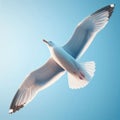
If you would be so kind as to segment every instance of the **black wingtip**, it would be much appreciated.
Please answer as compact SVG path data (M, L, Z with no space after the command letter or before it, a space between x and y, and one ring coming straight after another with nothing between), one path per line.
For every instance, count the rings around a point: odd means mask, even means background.
M109 13L108 19L109 18L110 18L114 9L115 5L116 4L111 4L109 5L108 5L98 10L91 15L93 15L100 12L104 11L108 11Z
M23 105L19 105L21 106L14 106L14 108L10 108L9 113L10 114L14 113L23 107L25 106Z
M14 97L12 102L10 106L9 113L10 114L11 114L17 111L21 108L25 106L23 105L21 105L17 106L16 103L19 92L19 90L18 90Z

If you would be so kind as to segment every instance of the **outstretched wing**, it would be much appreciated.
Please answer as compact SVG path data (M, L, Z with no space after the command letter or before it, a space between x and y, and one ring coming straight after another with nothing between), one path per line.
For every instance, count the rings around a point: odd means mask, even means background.
M64 71L52 58L50 58L45 65L44 65L40 68L34 71L28 75L21 86L18 90L14 97L10 107L9 113L12 113L18 110L33 99L39 91L51 85L52 84L59 78L63 75Z
M114 4L112 4L110 5L105 7L99 10L92 14L80 23L78 25L72 37L71 38L63 47L67 52L75 58L77 58L80 53L80 58L87 49L91 43L98 32L105 27L106 23L107 24L110 17L112 13L114 8Z

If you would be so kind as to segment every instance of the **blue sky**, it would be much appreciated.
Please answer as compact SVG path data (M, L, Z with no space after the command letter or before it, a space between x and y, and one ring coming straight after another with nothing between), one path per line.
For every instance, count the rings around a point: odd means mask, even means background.
M3 120L27 120L25 119L34 120L32 119L39 120L37 119L46 120L95 120L116 120L120 119L120 103L119 105L120 97L120 86L119 88L120 80L119 72L120 70L120 57L119 53L120 49L120 34L119 30L120 12L120 2L117 0L61 0L0 0L0 83L0 119ZM97 36L92 44L84 55L81 59L81 62L93 60L96 62L96 72L94 77L92 81L88 86L83 89L77 90L72 90L68 88L67 75L65 75L57 82L55 84L38 94L36 98L32 102L15 114L9 115L8 110L12 99L18 88L28 73L42 65L43 65L50 55L47 47L42 41L42 39L50 40L61 46L68 41L76 26L82 19L98 9L102 7L112 3L116 3L116 7L112 16L107 26Z

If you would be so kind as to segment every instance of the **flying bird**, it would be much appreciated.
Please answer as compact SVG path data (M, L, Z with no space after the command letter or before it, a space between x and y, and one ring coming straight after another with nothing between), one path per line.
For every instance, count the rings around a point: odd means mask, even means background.
M90 81L93 76L94 76L95 68L95 62L93 61L83 63L79 63L76 59L77 59L79 55L81 57L85 52L93 40L97 33L103 29L105 27L109 20L110 16L111 16L115 5L114 4L110 4L110 5L104 7L98 10L92 14L90 15L77 25L77 26L71 38L70 39L64 46L60 47L51 41L43 40L44 43L48 46L51 56L48 60L43 66L32 72L27 76L22 84L16 93L10 106L9 113L13 113L23 107L27 104L41 91L54 83L66 72L67 72L68 76L68 82L69 88L73 89L77 89L85 87Z

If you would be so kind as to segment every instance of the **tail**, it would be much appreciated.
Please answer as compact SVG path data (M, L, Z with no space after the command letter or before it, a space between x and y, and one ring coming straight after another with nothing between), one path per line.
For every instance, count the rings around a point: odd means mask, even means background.
M90 79L94 76L95 68L95 62L94 61L90 61L90 62L81 63L80 66L80 68L81 70L79 75L68 73L68 80L69 88L74 89L79 89L84 87L89 83Z

